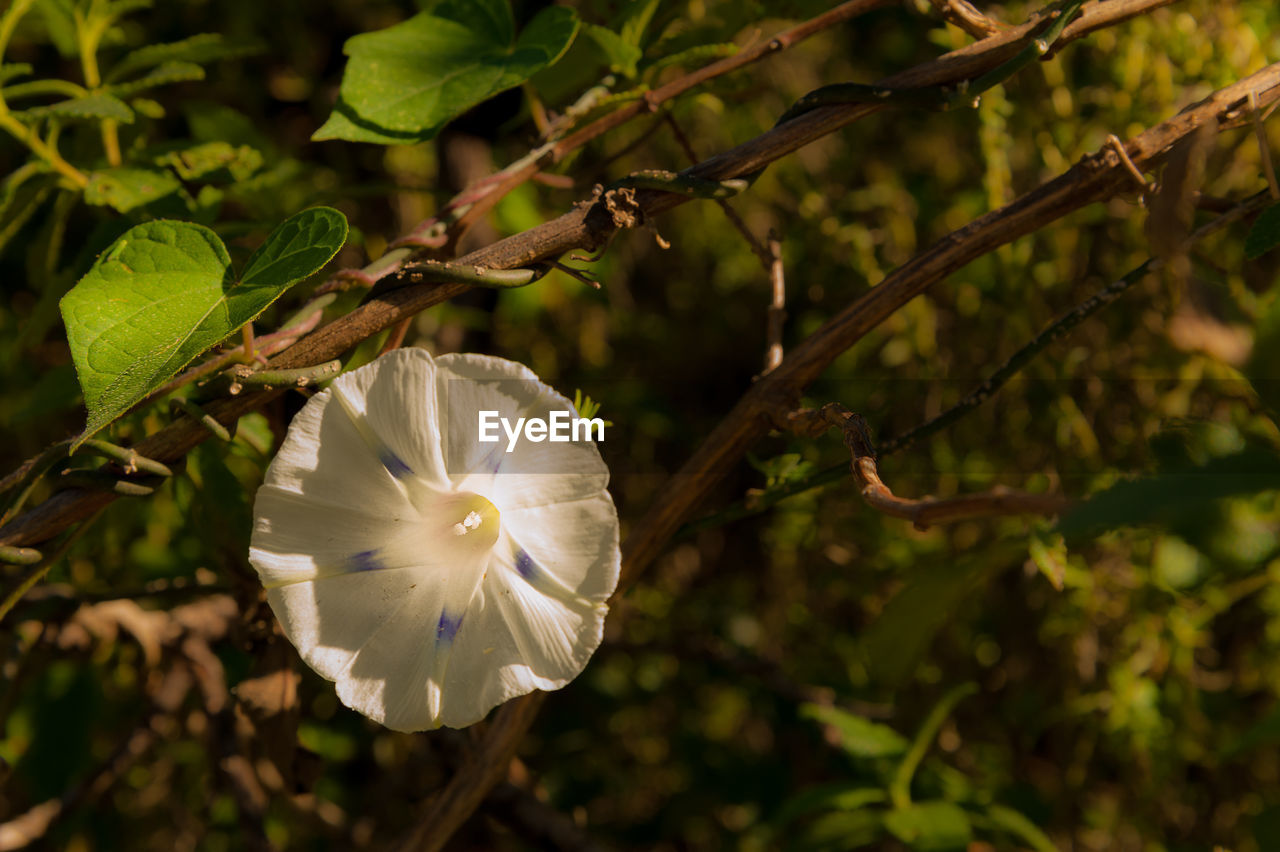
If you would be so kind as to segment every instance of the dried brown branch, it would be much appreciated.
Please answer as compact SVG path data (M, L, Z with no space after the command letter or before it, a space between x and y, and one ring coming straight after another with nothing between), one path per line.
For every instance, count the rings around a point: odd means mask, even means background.
M611 848L591 838L568 817L555 810L528 791L510 783L501 783L484 799L484 809L508 825L524 840L538 846L568 852L608 852Z
M976 38L985 38L1007 28L1007 25L984 14L966 0L931 0L932 4L940 13L944 19Z
M1070 502L1060 494L1032 494L1000 488L987 492L950 498L932 498L910 499L897 496L880 478L875 454L865 419L837 403L829 403L818 409L799 409L778 417L775 426L815 438L832 427L840 429L851 456L851 471L859 483L861 497L873 508L885 514L911 521L917 529L923 530L935 524L948 523L971 518L1030 514L1050 516L1061 513Z
M452 835L470 816L493 788L506 777L508 766L524 734L535 718L545 693L535 692L509 702L497 711L479 743L471 752L444 790L431 799L425 813L394 847L405 852L414 852L418 850L440 850Z

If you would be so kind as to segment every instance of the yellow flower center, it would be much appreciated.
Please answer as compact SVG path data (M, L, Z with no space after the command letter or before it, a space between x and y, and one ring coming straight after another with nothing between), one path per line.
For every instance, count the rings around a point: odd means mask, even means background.
M423 512L423 519L431 529L436 545L445 549L470 552L487 551L497 540L500 528L500 513L490 501L481 495L470 492L458 492L438 495Z

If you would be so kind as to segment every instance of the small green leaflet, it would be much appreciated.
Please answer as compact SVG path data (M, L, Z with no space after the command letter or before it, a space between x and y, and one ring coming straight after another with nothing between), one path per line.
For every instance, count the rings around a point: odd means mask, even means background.
M328 120L312 137L317 140L340 139L387 144L409 144L432 139L447 122L496 93L517 86L561 57L574 39L580 23L574 10L554 5L541 11L526 27L514 44L514 24L507 0L447 0L403 22L383 30L356 36L346 42L343 50L350 58L341 83L338 103Z
M72 354L89 414L86 428L76 442L81 443L161 385L202 352L217 343L260 314L291 286L321 269L346 242L348 227L344 215L330 208L318 207L300 212L277 227L247 263L239 278L232 271L230 256L220 238L207 227L187 222L159 220L132 227L101 255L91 269L60 302Z
M97 206L110 206L124 214L179 191L182 184L167 170L130 167L118 167L92 172L89 177L89 183L85 190L84 197L86 203Z
M62 101L48 106L35 107L15 113L22 120L31 122L51 117L66 120L95 120L108 119L130 125L134 119L133 111L122 101L109 94L99 93Z
M895 837L919 851L964 849L972 838L971 824L967 813L957 805L944 801L936 800L911 805L888 813L884 818L884 825Z
M133 51L112 67L105 77L108 84L116 84L133 74L170 63L204 65L217 61L261 53L265 51L265 45L256 40L226 40L220 34L207 33L195 35L177 42L149 45Z
M839 734L841 748L849 754L857 757L872 758L897 756L907 751L909 742L889 726L873 722L840 709L811 703L801 705L800 715L833 727Z

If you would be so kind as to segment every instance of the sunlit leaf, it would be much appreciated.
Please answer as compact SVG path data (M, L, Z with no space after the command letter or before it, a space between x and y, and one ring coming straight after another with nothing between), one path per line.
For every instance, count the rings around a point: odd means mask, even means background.
M583 25L582 34L598 47L608 63L611 71L622 74L628 78L636 75L636 66L641 57L642 53L638 46L627 42L618 34L604 27L589 23Z
M180 182L168 170L121 167L101 170L90 174L84 197L86 203L97 206L109 206L125 214L176 192L180 189Z
M257 316L290 286L324 266L346 241L346 218L330 208L315 208L301 212L278 227L249 261L241 278L235 278L225 245L210 229L191 223L162 220L135 226L117 240L60 303L89 416L83 441L148 394L202 352Z
M197 64L183 61L167 61L153 68L140 78L111 86L110 91L119 96L126 96L159 86L177 82L201 80L205 77L204 69Z
M25 121L33 121L51 117L55 117L64 120L91 120L110 119L125 124L133 123L134 113L122 100L110 94L98 93L59 102L51 105L30 108L14 114Z
M263 158L257 150L245 145L235 146L221 141L205 143L177 151L172 151L158 158L156 164L170 167L184 180L210 179L214 177L238 181L247 179L262 166Z
M343 49L350 58L342 81L338 103L328 121L313 136L314 140L341 139L389 144L405 144L433 138L445 123L494 94L513 87L558 59L571 43L579 27L576 13L564 6L552 6L537 14L512 46L514 26L506 0L457 0L440 4L388 29L352 37Z

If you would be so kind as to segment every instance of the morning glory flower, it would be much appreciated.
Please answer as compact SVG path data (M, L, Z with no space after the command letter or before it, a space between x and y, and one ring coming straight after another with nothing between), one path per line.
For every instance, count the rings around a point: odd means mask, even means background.
M313 669L334 683L342 703L393 729L407 731L471 725L498 704L536 689L558 690L579 674L601 641L607 600L617 584L620 560L617 513L607 489L608 471L593 441L529 441L479 441L478 413L495 411L507 420L564 418L573 406L520 363L470 353L433 357L420 348L396 350L336 379L297 413L257 495L250 557L286 635Z

